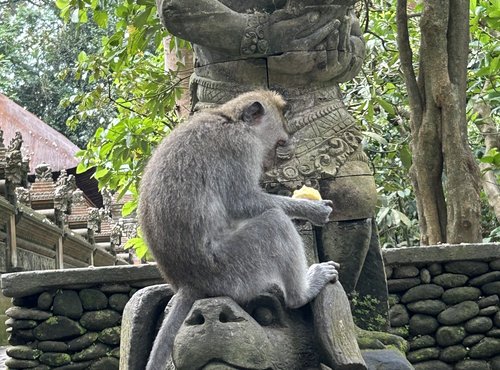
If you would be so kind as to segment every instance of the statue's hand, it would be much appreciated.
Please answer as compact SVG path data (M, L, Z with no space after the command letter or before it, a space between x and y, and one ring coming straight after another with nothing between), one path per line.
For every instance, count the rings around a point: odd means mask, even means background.
M269 45L269 54L280 53L290 51L308 51L317 49L318 46L326 41L328 37L339 27L340 22L332 16L334 14L321 14L317 11L310 11L298 16L289 13L285 10L278 10L270 15L267 30L267 34Z

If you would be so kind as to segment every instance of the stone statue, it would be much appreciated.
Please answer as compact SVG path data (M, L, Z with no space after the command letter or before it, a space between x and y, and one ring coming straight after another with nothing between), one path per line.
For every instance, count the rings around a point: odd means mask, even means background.
M52 176L52 170L49 164L45 163L40 163L42 164L37 165L35 169L35 171L36 181L47 182L51 182L53 181Z
M299 309L291 310L285 307L282 293L278 290L258 296L242 307L229 297L220 297L197 300L194 304L176 336L172 357L160 370L224 369L349 370L409 370L414 369L400 351L402 342L393 342L393 349L359 351L355 342L351 342L342 330L349 331L353 326L352 321L332 320L331 310L349 312L348 303L340 283L328 285L313 302ZM144 370L153 342L156 327L161 321L161 313L174 293L169 285L154 285L141 290L134 294L126 306L122 320L120 354L120 370Z
M13 204L17 203L16 187L22 187L26 188L28 184L27 181L27 177L29 166L29 162L25 159L23 157L21 150L23 140L20 132L16 132L15 136L11 141L5 153L5 168L6 190L6 198Z
M386 279L375 224L376 190L368 159L361 149L361 132L343 104L339 84L352 78L359 72L366 47L353 8L357 0L157 0L161 21L171 33L192 42L195 55L195 66L191 81L192 111L221 104L244 92L260 88L267 88L278 91L289 104L287 114L288 130L293 136L294 144L291 149L278 152L280 160L262 181L269 192L287 194L305 184L317 188L324 199L332 199L334 206L331 221L321 230L308 226L312 235L309 255L316 256L321 261L334 260L340 262L340 280L348 294L356 290L361 297L369 295L379 301L379 313L386 319L388 310Z
M54 206L56 213L56 224L61 227L66 223L67 215L71 213L72 204L73 200L73 193L76 189L76 178L72 175L68 176L67 171L63 169L60 174L55 184L54 199Z

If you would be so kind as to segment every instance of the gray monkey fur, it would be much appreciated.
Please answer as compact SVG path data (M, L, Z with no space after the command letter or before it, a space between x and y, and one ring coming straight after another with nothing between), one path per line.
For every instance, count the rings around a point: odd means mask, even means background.
M258 186L262 171L273 163L278 145L287 145L289 137L284 127L283 109L286 104L281 96L271 91L254 91L239 96L216 109L200 112L185 123L178 126L156 149L145 170L141 185L139 208L139 219L145 239L158 264L161 273L177 292L169 304L167 315L155 340L146 370L163 370L171 353L175 336L196 299L228 295L241 304L277 285L284 294L285 304L290 308L300 307L312 300L328 282L337 280L337 264L332 261L313 265L308 268L302 241L291 220L295 218L306 219L319 226L326 223L332 210L330 201L312 201L267 194Z

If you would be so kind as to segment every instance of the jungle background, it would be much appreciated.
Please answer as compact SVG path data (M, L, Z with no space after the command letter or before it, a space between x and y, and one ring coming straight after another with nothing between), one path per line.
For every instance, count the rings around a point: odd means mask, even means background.
M137 191L142 171L154 147L179 121L179 102L190 69L181 63L190 46L182 40L169 36L159 23L154 0L0 0L0 91L67 136L81 148L79 172L94 167L99 186L122 194L129 193L135 197L123 207L123 215L131 214L137 207ZM411 89L411 81L421 81L427 46L421 49L426 30L423 26L433 4L438 6L447 2L438 0L406 1L365 0L357 3L357 11L366 42L367 51L363 69L355 79L342 86L347 107L361 125L365 136L363 144L374 169L379 197L377 220L382 247L389 248L435 243L422 229L423 216L419 216L419 198L411 178L426 171L414 164L419 152L411 133L415 130L415 113L411 98L420 95ZM468 20L469 54L466 60L466 85L461 88L466 99L461 105L465 119L465 139L480 169L469 173L478 190L479 201L467 199L480 209L481 236L457 242L500 241L500 134L500 0L472 0L453 3L455 8L465 9ZM129 241L141 258L147 251L140 237ZM166 68L165 56L176 57L173 69ZM445 187L442 195L448 201L456 197ZM438 183L446 183L448 174L444 171L438 175ZM426 161L431 162L441 155L429 152ZM451 25L440 22L446 31ZM439 242L449 241L445 236Z

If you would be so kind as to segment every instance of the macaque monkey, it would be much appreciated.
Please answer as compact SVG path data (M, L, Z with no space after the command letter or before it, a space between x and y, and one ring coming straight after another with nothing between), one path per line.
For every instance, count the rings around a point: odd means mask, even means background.
M172 350L175 337L195 301L205 297L229 296L241 305L275 286L282 290L287 308L299 308L314 299L326 284L336 280L338 264L332 261L312 265L308 269L303 243L291 219L306 219L317 225L325 225L332 210L330 201L297 199L265 193L259 186L259 180L264 170L274 163L277 147L288 145L289 136L285 130L283 112L286 103L279 94L269 91L255 91L241 95L217 108L196 113L188 122L178 126L156 149L147 166L141 183L139 217L145 239L158 264L160 271L176 292L168 307L168 312L155 341L147 366L148 370L164 369Z

